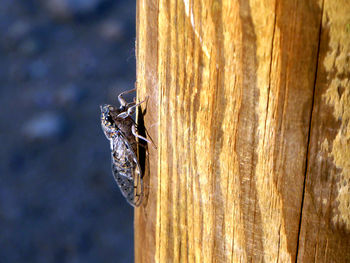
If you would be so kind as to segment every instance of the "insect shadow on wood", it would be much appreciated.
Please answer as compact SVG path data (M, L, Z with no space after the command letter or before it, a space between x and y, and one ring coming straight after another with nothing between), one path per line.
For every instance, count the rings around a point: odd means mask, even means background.
M147 142L154 143L146 138L147 132L142 121L142 126L136 123L132 117L139 106L147 100L137 103L135 101L127 103L123 96L136 90L132 88L132 90L126 91L118 95L118 99L120 104L120 108L110 105L105 105L101 106L101 126L106 137L110 142L112 165L112 172L115 180L126 200L133 206L139 206L142 202L144 195L143 176L144 178L147 156ZM138 116L143 116L143 114L138 114Z
M146 141L140 140L139 141L138 153L140 166L142 173L142 177L144 188L144 198L143 202L145 206L146 205L148 201L149 189L150 174L149 169L149 163L148 144ZM144 122L144 116L145 116L147 112L148 100L146 100L146 104L143 111L141 105L138 106L136 114L136 121L138 125L139 134L144 137L150 137L147 133Z

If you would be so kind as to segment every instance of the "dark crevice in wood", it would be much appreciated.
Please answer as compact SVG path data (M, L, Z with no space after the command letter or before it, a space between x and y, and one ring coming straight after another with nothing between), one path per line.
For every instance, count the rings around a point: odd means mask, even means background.
M257 133L258 127L258 116L255 109L260 95L257 85L257 80L256 76L258 62L256 57L257 47L256 33L254 29L250 6L247 1L241 0L239 3L239 14L241 22L241 28L243 43L241 52L242 87L246 87L242 93L241 104L237 118L237 130L235 148L239 165L239 175L240 190L244 198L241 199L239 204L243 217L243 227L245 238L247 241L244 248L247 256L247 262L263 261L262 255L258 253L254 253L254 251L263 251L262 228L262 223L260 206L256 206L256 202L258 202L256 184L255 185L256 175L257 154L253 149L257 149L258 141Z
M221 127L220 129L215 129L211 135L211 149L213 154L211 159L212 167L212 179L213 193L216 193L217 197L213 200L214 204L213 220L217 223L213 231L213 248L212 259L214 263L216 258L226 263L227 261L225 250L225 242L221 242L226 237L225 230L225 220L224 201L223 190L221 184L221 178L216 174L222 174L223 172L220 161L218 161L217 156L221 152L224 145L223 140L225 133L222 127L223 127L224 114L226 111L227 103L224 95L225 79L225 70L219 70L225 68L226 61L224 53L224 45L223 41L224 37L222 0L217 0L218 8L212 9L210 14L213 19L213 23L215 24L215 46L217 47L215 51L215 65L220 69L216 71L216 82L215 84L217 88L213 97L213 108L214 108L211 119L214 123L214 126Z
M265 145L265 144L266 124L268 116L269 107L269 103L271 86L271 75L273 60L274 42L275 38L275 34L277 19L277 0L275 3L274 16L275 14L274 20L274 24L272 36L271 46L271 50L270 54L271 58L270 58L269 77L269 82L267 96L265 121L264 126L264 132L263 141L263 145Z
M278 255L277 259L277 263L279 263L279 261L280 255L279 257L280 252L280 248L281 234L281 224L279 227L279 233L278 246L278 250L277 257Z
M315 75L313 87L312 100L309 121L309 126L307 142L307 147L305 165L304 178L302 196L300 211L300 216L299 221L298 232L297 245L296 250L295 263L299 262L298 261L298 257L300 240L301 229L302 223L302 219L304 203L305 196L306 182L308 167L309 158L310 142L312 127L312 119L314 107L315 99L316 83L317 81L318 69L320 58L319 59L320 53L321 38L322 30L322 24L324 8L324 2L323 0L322 5L320 23L318 35L319 36L318 41L316 61Z

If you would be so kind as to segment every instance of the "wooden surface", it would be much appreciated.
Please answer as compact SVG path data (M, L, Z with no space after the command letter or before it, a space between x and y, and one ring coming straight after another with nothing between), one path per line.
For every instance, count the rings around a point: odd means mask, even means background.
M149 148L149 161L145 176L146 199L142 207L135 210L135 262L350 262L350 84L349 80L350 58L350 5L347 0L291 1L256 0L247 1L215 0L137 0L137 83L139 100L149 96L145 125L159 149Z
M325 1L322 19L322 28L320 40L320 52L318 66L317 79L315 87L315 97L313 110L309 153L304 201L298 258L300 262L350 262L350 121L350 84L349 80L350 74L350 1Z

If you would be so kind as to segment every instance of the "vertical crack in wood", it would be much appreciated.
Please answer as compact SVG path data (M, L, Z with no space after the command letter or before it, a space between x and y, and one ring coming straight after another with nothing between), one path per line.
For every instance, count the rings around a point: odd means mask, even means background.
M324 1L322 1L322 5L320 22L319 31L318 36L319 34L317 50L316 63L315 74L312 97L312 102L311 106L309 122L309 126L307 142L307 147L305 163L304 179L303 186L302 197L301 201L300 214L298 230L298 234L296 251L295 262L296 263L298 262L298 259L299 247L302 222L303 209L305 196L306 180L308 168L308 164L310 145L310 140L312 128L312 119L314 107L315 94L317 77L318 73L318 69L320 58L319 59L320 51L321 38L322 30L322 26L324 7Z
M265 121L264 129L263 142L264 147L265 145L265 139L266 125L268 116L269 106L270 93L271 87L271 74L273 61L274 43L275 38L275 34L277 19L277 1L275 1L275 7L274 16L275 14L274 20L274 24L272 36L271 47L270 58L269 77L269 82L267 96L266 110Z
M257 134L258 124L258 116L255 110L255 102L259 100L260 95L257 86L257 66L256 49L257 51L256 37L249 2L241 0L239 3L239 14L241 22L242 32L242 55L241 59L242 67L242 81L242 94L241 103L237 121L237 130L235 150L237 155L239 173L240 187L243 196L240 200L240 206L243 216L243 229L246 241L244 250L247 257L247 261L261 261L262 255L258 253L256 255L253 251L263 251L263 236L261 223L262 217L260 207L255 205L258 202L256 184L256 173L257 155L254 150L257 146L258 142ZM251 215L254 213L255 215L252 219Z
M156 246L160 247L161 239L161 208L160 206L162 201L161 198L161 178L159 169L160 165L160 160L162 160L162 156L161 145L159 145L158 155L158 161L157 165L158 167L158 176L157 183L158 181L156 212L157 220L157 222L159 217L159 230L156 226L156 235L158 230L158 238L157 236L156 238ZM162 125L160 121L161 113L159 107L164 104L163 103L163 96L160 83L158 82L158 115L158 123L159 127L158 129L159 131L161 125ZM159 59L160 55L159 54L159 37L157 34L157 66L156 70L158 75ZM157 22L157 28L159 34L159 19L160 1L157 1L157 12L156 16ZM160 262L160 249L155 249L156 252L155 259L158 258L157 262ZM158 133L158 142L162 142L163 141L162 136L163 138L162 133Z
M213 84L216 88L213 98L213 110L211 119L213 120L215 126L220 128L214 130L211 135L211 144L212 156L211 163L213 164L211 173L212 175L212 182L213 192L217 195L214 201L214 207L213 220L216 224L213 230L213 249L212 258L213 262L217 259L227 262L225 251L225 242L222 242L225 236L225 217L223 196L223 192L221 184L221 178L222 170L221 163L217 159L218 154L222 151L223 145L223 138L225 134L223 127L224 114L226 106L226 98L224 97L225 81L225 71L224 69L226 62L224 54L224 35L223 28L222 5L222 0L217 0L212 3L211 14L215 28L215 64L217 68L215 69L216 79Z

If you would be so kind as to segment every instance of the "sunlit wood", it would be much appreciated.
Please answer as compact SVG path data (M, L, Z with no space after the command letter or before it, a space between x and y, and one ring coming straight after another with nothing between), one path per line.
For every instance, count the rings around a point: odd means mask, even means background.
M347 0L280 1L270 0L233 1L229 0L169 0L137 0L137 35L136 44L138 97L141 101L148 96L145 125L158 148L149 147L149 161L144 179L146 195L143 205L135 210L135 262L293 262L297 259L301 262L347 262L350 258L350 214L349 210L350 166L350 93L349 70L350 8Z

